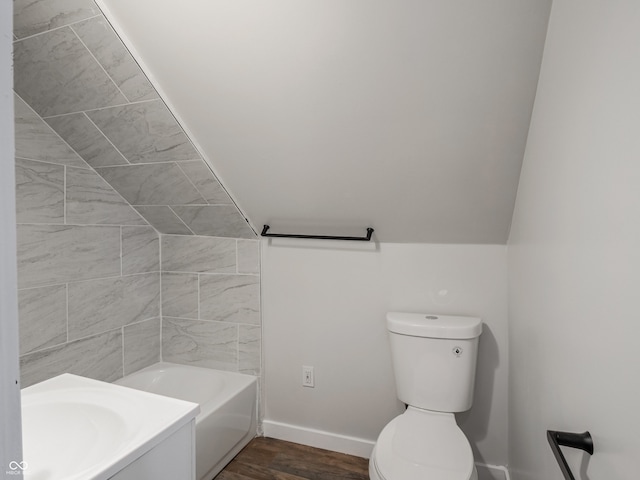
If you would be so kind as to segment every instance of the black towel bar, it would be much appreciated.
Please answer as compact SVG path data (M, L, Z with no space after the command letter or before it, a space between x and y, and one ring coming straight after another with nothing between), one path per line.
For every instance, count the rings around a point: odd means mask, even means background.
M374 228L367 228L367 232L366 236L362 237L338 236L311 235L289 234L281 234L267 233L270 228L270 225L264 225L260 236L266 237L289 238L321 239L336 240L364 241L370 241Z
M577 433L564 432L548 430L547 435L548 440L554 455L566 480L576 480L572 473L559 446L565 446L580 449L592 455L594 451L592 438L589 432Z

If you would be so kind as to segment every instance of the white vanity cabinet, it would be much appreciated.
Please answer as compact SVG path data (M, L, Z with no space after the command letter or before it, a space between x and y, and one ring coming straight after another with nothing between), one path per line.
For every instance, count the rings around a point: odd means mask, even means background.
M24 480L195 480L195 418L201 409L197 404L69 374L64 374L22 390L22 422L25 468L23 472Z

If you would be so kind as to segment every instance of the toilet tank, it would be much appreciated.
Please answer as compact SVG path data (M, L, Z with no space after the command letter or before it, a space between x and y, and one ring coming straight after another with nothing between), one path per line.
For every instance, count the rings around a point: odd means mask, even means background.
M414 407L441 412L461 412L469 409L472 404L475 379L478 339L482 331L482 322L480 318L472 317L391 312L386 315L398 398L403 402Z

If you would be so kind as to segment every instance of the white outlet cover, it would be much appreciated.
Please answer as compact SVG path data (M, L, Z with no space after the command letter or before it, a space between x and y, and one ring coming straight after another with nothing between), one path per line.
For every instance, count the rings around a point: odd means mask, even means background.
M311 366L302 366L302 385L306 387L314 387L314 368Z

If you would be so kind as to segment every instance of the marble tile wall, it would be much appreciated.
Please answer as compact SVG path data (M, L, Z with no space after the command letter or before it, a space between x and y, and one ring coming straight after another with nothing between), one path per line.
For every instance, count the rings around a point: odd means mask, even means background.
M259 244L251 228L92 0L14 0L14 69L16 125L16 162L21 366L23 387L66 371L110 381L160 360L164 360L260 375L261 338Z
M52 155L73 149L76 153L67 162L91 166L160 233L254 239L255 233L157 93L93 0L14 0L14 52L15 90L28 106L64 141ZM31 151L35 147L28 142L21 157L38 160ZM36 128L25 122L21 129L26 130ZM38 126L48 137L53 132ZM41 156L50 155L36 148ZM84 215L82 211L72 214Z
M160 263L160 241L158 232L40 118L20 97L16 95L16 190L18 230L18 270L20 341L22 386L26 386L64 372L76 373L103 380L113 380L157 361L161 358Z
M161 235L162 302L162 355L166 361L259 375L261 371L260 263L260 246L258 240L233 239L198 236Z

